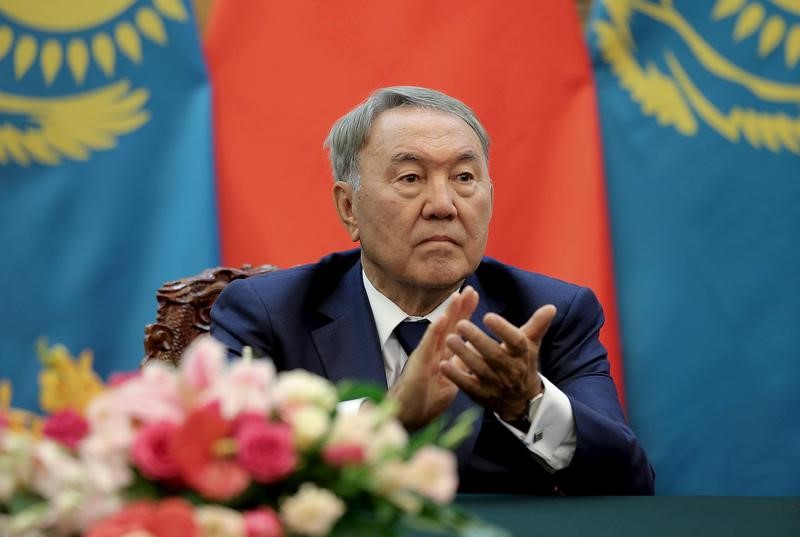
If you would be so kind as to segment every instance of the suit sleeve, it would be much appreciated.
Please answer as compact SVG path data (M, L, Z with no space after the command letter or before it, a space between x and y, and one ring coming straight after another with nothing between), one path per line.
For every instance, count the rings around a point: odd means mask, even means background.
M641 446L625 419L610 372L606 351L599 340L599 333L604 321L601 307L594 294L588 288L579 288L563 315L552 328L543 347L549 352L543 358L543 373L567 395L573 410L577 437L576 451L569 466L555 475L559 487L564 493L572 495L606 494L625 495L654 493L654 473Z
M253 348L254 355L258 357L267 356L272 357L274 353L273 332L268 309L247 278L233 281L225 287L215 302L211 310L211 335L223 343L228 349L230 355L239 356L245 343Z

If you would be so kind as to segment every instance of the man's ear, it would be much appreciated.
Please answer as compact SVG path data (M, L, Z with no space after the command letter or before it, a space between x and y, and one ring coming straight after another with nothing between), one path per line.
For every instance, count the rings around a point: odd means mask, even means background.
M354 213L353 200L355 193L351 184L344 181L335 181L333 189L333 197L337 212L341 221L345 227L353 242L359 241L359 229L357 219Z

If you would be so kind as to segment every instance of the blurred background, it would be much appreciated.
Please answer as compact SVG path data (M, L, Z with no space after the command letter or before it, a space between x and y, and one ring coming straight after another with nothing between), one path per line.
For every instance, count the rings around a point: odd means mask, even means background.
M13 397L0 405L37 409L37 338L67 345L74 353L91 348L101 374L136 368L143 355L143 327L156 318L155 290L165 282L215 266L269 263L284 267L313 261L331 251L353 247L334 216L329 167L322 143L332 123L376 88L398 84L434 87L473 106L492 137L491 171L496 190L488 254L517 265L594 288L608 317L602 336L628 417L656 469L659 495L800 495L800 159L800 9L792 2L741 0L606 0L571 2L417 0L328 2L252 0L100 0L75 3L43 1L0 3L0 376L13 382Z

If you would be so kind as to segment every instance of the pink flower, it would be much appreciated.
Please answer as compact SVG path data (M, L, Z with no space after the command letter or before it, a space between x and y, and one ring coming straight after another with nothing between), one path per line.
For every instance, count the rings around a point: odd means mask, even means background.
M129 372L116 372L111 374L108 381L108 387L115 387L123 384L128 381L139 377L140 373L139 371L133 371Z
M453 453L435 446L428 445L421 448L413 455L406 465L404 476L406 483L410 489L423 495L440 504L447 504L453 500L458 486L457 466L455 457Z
M43 432L45 436L54 440L73 450L76 448L79 441L85 437L89 430L88 422L78 413L71 409L67 409L56 413L50 416L44 423Z
M173 479L179 475L179 466L174 457L172 447L176 437L178 426L169 422L157 422L159 423L145 425L138 432L131 450L131 458L136 466L146 478L160 480Z
M86 415L92 424L92 429L109 427L118 429L120 422L153 423L164 421L179 423L183 421L185 414L184 405L179 389L177 375L170 367L159 363L149 363L142 370L140 374L121 383L93 399L89 405Z
M180 372L183 382L196 393L200 393L214 385L221 376L225 366L226 356L226 350L221 343L209 336L196 338L185 352L181 361Z
M333 466L338 467L363 463L366 458L365 451L363 447L357 444L340 444L329 446L325 448L322 454L323 460L327 463Z
M244 513L245 527L247 537L284 537L284 532L279 517L273 510L267 507L262 507L258 509Z
M113 515L100 521L87 532L84 537L119 537L131 534L151 535L155 537L200 537L200 531L194 519L192 507L182 499L168 498L158 503L136 502L128 505Z
M228 500L243 492L251 482L247 472L235 459L235 441L231 438L232 424L220 416L218 405L211 405L192 411L179 429L172 445L173 457L178 463L180 476L186 483L206 497L213 500Z
M236 439L238 446L237 458L242 467L249 471L255 480L262 483L270 483L281 479L291 473L297 463L297 456L293 445L291 429L288 425L281 423L270 423L265 421L247 420L239 428L236 433Z
M249 412L265 415L271 408L271 394L273 390L270 387L275 377L275 367L271 361L265 360L236 360L230 367L217 381L214 385L208 387L200 400L207 401L219 401L223 417L231 419L242 413Z

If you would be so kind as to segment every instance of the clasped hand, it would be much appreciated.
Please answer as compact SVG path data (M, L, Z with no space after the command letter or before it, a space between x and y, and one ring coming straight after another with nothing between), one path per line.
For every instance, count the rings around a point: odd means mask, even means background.
M529 400L544 390L538 371L539 352L542 340L556 312L556 308L551 305L542 306L519 328L495 313L488 313L483 319L485 326L501 341L496 341L469 320L478 303L478 293L469 285L460 293L453 296L444 316L430 325L417 348L410 357L402 375L389 392L400 405L398 417L406 427L413 429L423 426L443 413L456 397L459 387L477 403L498 413L501 418L508 421L522 418L527 411Z

